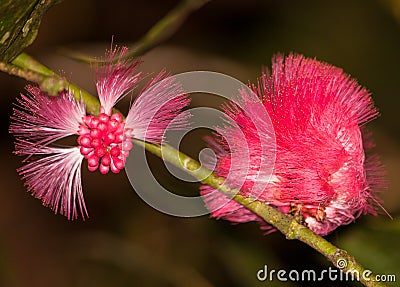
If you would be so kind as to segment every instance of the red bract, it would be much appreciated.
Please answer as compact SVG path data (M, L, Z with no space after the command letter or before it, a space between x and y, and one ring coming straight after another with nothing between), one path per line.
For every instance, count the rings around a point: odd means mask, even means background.
M253 193L252 188L262 178L253 176L260 171L260 158L271 156L271 149L260 149L262 135L261 129L252 122L248 113L236 106L228 107L229 115L239 126L226 133L228 139L217 136L212 145L216 148L218 163L215 171L219 176L246 177L240 192L245 196L253 197L274 207L285 213L302 216L306 225L317 234L326 235L341 225L348 224L364 213L376 214L375 207L380 201L375 197L376 189L382 182L382 174L379 162L376 157L366 158L364 147L372 145L370 139L363 139L361 126L379 115L367 90L361 87L340 69L325 63L292 54L285 58L281 54L273 58L272 72L266 71L259 80L258 85L253 85L252 89L259 97L258 105L263 106L270 117L276 138L275 146L276 156L272 174L264 183L262 192ZM258 216L209 186L203 186L201 191L213 217L222 218L235 222L262 221ZM229 144L247 146L249 157L244 159L236 149L230 150ZM244 164L231 167L232 158L243 158ZM242 93L243 102L249 102L249 95ZM246 143L239 141L239 134L244 134ZM224 128L219 129L223 135ZM257 113L263 112L260 108Z
M125 120L121 114L112 112L113 107L121 98L134 89L140 77L140 73L136 72L138 61L122 60L126 53L126 48L110 50L106 55L109 64L96 67L97 80L96 85L101 107L99 116L86 115L85 106L82 100L78 101L71 91L61 91L57 97L50 97L38 88L27 86L28 95L22 95L11 119L10 131L16 138L16 154L25 155L32 161L17 170L25 181L29 191L36 197L41 199L44 205L51 207L55 213L61 213L69 219L77 218L79 213L84 217L88 216L82 190L81 177L81 166L84 159L88 160L88 170L93 171L98 169L103 175L111 171L117 173L124 168L126 159L132 147L132 138L159 144L167 127L174 129L185 125L187 118L186 113L170 125L171 121L190 103L180 84L162 72L153 79L134 100ZM72 147L61 147L54 142L72 135L77 135L77 144Z

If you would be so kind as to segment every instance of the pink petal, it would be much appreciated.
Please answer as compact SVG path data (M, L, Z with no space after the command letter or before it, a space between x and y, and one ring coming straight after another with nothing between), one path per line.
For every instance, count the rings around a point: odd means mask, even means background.
M134 138L144 140L155 143L160 143L162 139L167 127L171 129L179 129L187 126L188 113L181 113L183 108L189 105L190 101L179 83L172 77L167 77L165 72L161 72L158 76L153 79L149 84L135 100L131 106L126 120L125 130L132 130Z
M59 213L65 216L69 219L76 219L79 212L83 218L88 216L83 196L81 180L81 166L83 158L78 148L55 148L43 147L38 149L37 154L41 154L45 157L32 161L17 170L25 181L29 191L37 198L41 199L44 205L50 207L55 213Z
M111 48L111 50L107 52L104 60L108 62L106 65L98 65L95 67L97 80L96 85L100 103L106 114L111 115L113 106L128 92L134 88L139 79L140 73L136 73L136 69L140 61L133 61L126 59L122 59L125 55L127 51L126 46L121 48Z
M14 109L14 114L11 116L10 133L14 134L18 141L28 141L32 143L30 150L34 153L34 146L44 146L60 139L77 133L80 124L85 113L85 107L82 101L78 102L71 93L66 91L60 92L58 96L52 97L48 96L37 87L31 86L27 86L28 95L22 95Z

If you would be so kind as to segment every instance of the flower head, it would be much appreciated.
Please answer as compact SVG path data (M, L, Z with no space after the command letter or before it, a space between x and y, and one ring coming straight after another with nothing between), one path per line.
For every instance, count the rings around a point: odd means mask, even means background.
M374 207L380 203L375 196L376 191L373 187L382 183L379 162L376 158L366 159L364 147L370 146L370 139L363 139L363 125L379 115L368 92L360 86L340 69L313 59L308 59L300 55L292 54L285 58L281 55L274 57L271 74L268 70L263 74L257 85L251 87L258 96L260 101L254 102L247 93L241 93L244 102L262 106L269 115L275 134L275 150L276 156L272 174L261 192L253 193L252 188L260 178L253 176L261 170L260 159L271 156L271 148L260 149L263 133L259 126L255 127L248 113L260 113L261 109L244 111L236 106L228 107L228 115L238 124L225 133L228 138L224 139L219 136L210 143L216 148L218 161L216 168L217 175L224 176L230 173L235 177L245 177L241 192L245 196L255 197L287 214L301 215L306 225L315 232L321 235L326 235L341 225L348 224L364 213L377 214ZM213 211L212 216L229 220L233 222L262 221L258 216L214 189L205 185L200 189L207 205ZM227 142L244 146L240 136L244 134L249 152L249 164L245 163L247 159L240 155L240 149L229 149ZM232 165L232 159L242 160L243 164Z
M84 219L88 215L83 196L81 180L81 167L83 160L87 160L88 169L92 171L99 170L103 175L111 171L117 173L124 168L126 159L132 146L132 138L159 144L167 127L178 128L184 124L187 117L183 116L171 126L170 122L190 103L180 84L162 72L143 90L131 105L126 119L119 113L113 113L113 107L121 98L134 89L140 78L140 72L135 71L138 65L137 61L122 60L127 48L118 49L114 48L105 55L109 64L96 67L96 85L101 107L99 115L86 115L84 102L70 91L61 91L57 97L50 97L36 86L27 86L28 95L21 95L11 118L10 132L16 137L16 154L26 155L29 162L17 170L26 182L29 191L36 197L41 199L44 205L51 207L55 213L61 213L69 219L76 219L80 213ZM61 147L55 142L72 135L78 136L76 146Z

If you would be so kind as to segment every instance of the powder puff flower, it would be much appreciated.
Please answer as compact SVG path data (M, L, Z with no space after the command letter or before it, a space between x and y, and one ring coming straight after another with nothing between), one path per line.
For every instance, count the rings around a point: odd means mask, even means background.
M318 234L326 235L341 225L349 224L363 213L376 214L375 207L380 205L380 201L375 197L376 187L382 184L382 174L377 157L366 157L364 149L372 145L370 138L366 137L361 126L376 117L378 113L368 92L360 86L340 69L325 63L292 54L285 58L281 54L273 58L272 72L266 71L259 81L257 86L253 85L252 89L259 98L258 102L253 101L250 95L242 91L240 96L245 104L245 111L231 104L225 111L237 123L236 127L219 128L220 134L226 134L225 139L220 135L208 142L215 148L217 156L216 174L226 177L230 173L232 178L245 178L240 192L245 196L255 198L276 208L283 213L302 216L305 225ZM265 222L255 214L211 187L205 185L200 189L207 206L212 211L211 216L235 222L259 221L266 227ZM254 118L259 118L257 113L268 112L275 134L275 147L260 149L263 133L259 122L256 129L248 113ZM271 157L271 148L275 153L275 163L272 174L261 192L253 194L252 187L263 177L254 177L260 170L260 159ZM244 157L240 150L234 147L242 145L248 149L248 156ZM248 109L249 103L261 105L263 109ZM244 136L247 145L240 139ZM229 147L228 143L233 143L233 149ZM236 159L235 167L231 164Z
M88 169L92 171L99 170L103 175L111 171L117 173L123 169L131 148L133 138L154 143L160 143L166 128L189 102L180 85L171 77L167 77L163 71L152 80L133 102L125 119L120 113L113 113L112 109L119 100L134 89L140 78L140 73L136 71L138 61L118 60L126 54L127 48L118 49L114 48L106 54L110 64L96 67L96 85L101 107L99 115L86 115L85 104L69 91L61 91L57 97L50 97L36 86L27 86L28 95L21 95L11 118L10 132L16 137L16 154L25 155L30 162L18 169L32 195L40 199L56 213L64 214L68 219L76 219L80 213L84 219L88 214L83 196L81 180L81 167L83 160L87 160ZM56 145L57 141L72 135L78 136L76 146L66 147ZM169 127L178 128L185 124L187 117L182 116Z

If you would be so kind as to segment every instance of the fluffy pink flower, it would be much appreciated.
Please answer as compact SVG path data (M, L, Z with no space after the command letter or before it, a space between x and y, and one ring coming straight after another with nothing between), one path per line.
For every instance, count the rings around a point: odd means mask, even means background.
M256 86L251 87L258 96L260 101L255 101L245 92L240 93L246 106L246 112L235 106L225 108L228 114L239 126L219 129L220 133L225 135L225 139L220 136L210 142L217 149L217 160L216 173L226 177L229 173L231 178L245 178L241 188L241 194L250 197L255 197L285 213L303 216L305 225L318 234L326 235L341 225L348 224L364 213L376 214L375 206L380 206L380 202L375 196L376 191L374 187L382 183L380 164L376 157L365 158L364 148L371 145L370 139L366 138L363 146L362 125L377 117L378 113L367 90L361 87L340 69L325 63L292 54L285 58L281 54L273 58L272 72L265 71ZM235 222L259 221L266 225L258 216L214 189L204 185L201 192L209 209L213 211L211 216ZM274 147L260 148L264 136L262 123L255 123L249 118L259 118L263 112L267 112L271 120L276 139ZM260 192L251 189L264 177L254 176L260 171L261 159L271 157L271 149L275 149L276 157L272 173ZM248 156L243 156L240 149L234 149L239 145L248 147ZM248 104L259 105L266 109L247 108ZM233 144L234 148L229 150L228 142ZM239 138L244 135L247 145ZM232 164L235 159L237 164Z
M117 173L123 169L131 148L133 138L159 144L167 127L189 102L180 85L171 77L162 72L153 79L143 90L131 105L126 120L120 113L113 113L112 109L119 100L135 88L140 76L136 69L138 63L119 59L125 55L127 48L110 50L106 55L111 64L96 67L97 80L96 85L101 107L100 114L96 116L86 114L85 106L82 100L78 101L71 91L61 91L57 97L50 97L37 87L27 86L28 95L21 95L11 118L10 132L16 137L16 154L25 155L31 161L17 170L25 181L29 191L36 197L41 199L44 205L51 207L55 213L61 213L69 219L76 219L80 213L84 219L88 215L83 196L81 180L81 167L83 160L87 160L89 171L98 170L104 175L110 171ZM78 136L76 145L71 147L56 145L57 141L72 135ZM172 128L178 128L185 124L187 117L183 116L173 123Z

